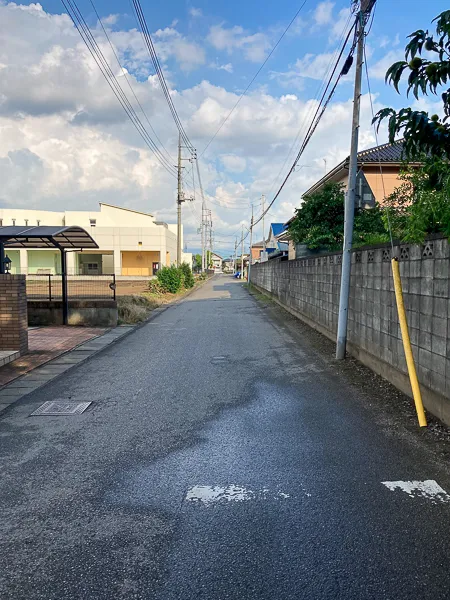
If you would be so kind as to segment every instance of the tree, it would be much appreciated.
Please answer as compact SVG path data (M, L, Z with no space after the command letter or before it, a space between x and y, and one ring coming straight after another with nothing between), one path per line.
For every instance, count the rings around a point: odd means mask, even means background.
M344 229L344 203L345 197L343 184L331 182L324 185L319 191L308 196L304 196L302 205L296 211L296 215L289 227L289 233L292 240L297 244L306 244L309 249L323 249L331 251L342 248ZM387 240L386 232L382 217L382 212L379 207L367 209L355 208L354 241L355 245L360 245Z
M202 266L202 257L200 254L196 254L194 258L194 268L197 270L201 270Z
M399 85L402 78L407 77L407 96L411 91L416 99L421 95L426 96L430 93L434 95L441 93L444 119L435 114L430 117L427 112L404 108L399 111L389 108L381 109L373 119L379 126L384 120L388 119L389 139L392 144L398 135L403 135L405 158L410 161L420 158L423 154L436 157L437 161L428 163L428 183L435 187L442 184L439 159L450 159L450 127L447 122L450 117L450 89L443 92L443 88L450 80L450 10L446 10L434 19L436 32L435 36L427 30L417 30L409 36L410 41L405 48L405 60L394 63L386 72L386 81L393 86L399 94Z
M446 160L428 159L421 168L406 167L399 176L402 182L386 200L386 211L385 220L389 216L390 223L394 237L407 242L414 242L419 243L423 242L427 234L434 233L443 233L450 238L450 204L448 200L450 192L450 166ZM430 185L429 162L433 162L434 167L438 167L441 175L441 185L436 189Z

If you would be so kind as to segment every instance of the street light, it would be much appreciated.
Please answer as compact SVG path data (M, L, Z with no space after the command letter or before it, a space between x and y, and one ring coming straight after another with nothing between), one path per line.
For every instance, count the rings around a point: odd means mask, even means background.
M6 254L3 260L3 272L6 274L10 274L10 271L12 263L11 259L7 256Z

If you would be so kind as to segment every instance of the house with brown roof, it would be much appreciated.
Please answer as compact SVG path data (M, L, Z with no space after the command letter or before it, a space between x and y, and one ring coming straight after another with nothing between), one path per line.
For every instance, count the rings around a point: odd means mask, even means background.
M356 191L356 206L367 208L374 207L376 203L382 205L387 197L402 183L399 177L403 162L403 139L393 143L389 143L358 152L358 169ZM347 191L349 168L349 157L347 157L306 191L302 197L309 196L321 190L324 185L329 182L342 183ZM295 258L296 254L293 242L288 240L288 232L282 235L282 241L289 241L289 259ZM286 228L294 220L295 215L286 224ZM420 166L420 163L409 163L410 166Z

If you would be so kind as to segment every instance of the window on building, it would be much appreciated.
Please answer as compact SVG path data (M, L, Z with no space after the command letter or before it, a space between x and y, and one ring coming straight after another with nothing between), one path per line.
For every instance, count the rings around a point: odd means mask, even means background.
M16 219L12 219L12 225L15 226L16 224Z
M24 222L25 222L25 226L28 226L28 219L25 219Z
M96 225L96 219L90 219L90 225L91 227L95 227Z
M40 226L40 220L37 220L37 226Z

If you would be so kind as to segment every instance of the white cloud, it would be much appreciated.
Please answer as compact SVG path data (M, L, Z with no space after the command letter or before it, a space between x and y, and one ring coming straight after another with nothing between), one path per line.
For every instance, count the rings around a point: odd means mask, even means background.
M195 43L186 40L178 31L173 28L167 28L156 31L153 37L163 43L159 48L158 53L160 57L164 60L170 56L174 56L183 71L190 71L205 63L205 53L202 47Z
M340 38L348 21L351 14L350 8L344 8L339 11L337 19L336 18L332 27L330 38L332 42Z
M389 51L386 55L373 65L368 64L370 77L376 79L385 79L386 73L390 66L397 61L404 60L404 53L399 49Z
M222 155L220 158L222 163L227 171L234 173L241 173L245 171L247 166L247 162L245 158L232 154Z
M267 35L262 33L251 34L240 26L236 26L228 28L221 25L211 26L207 39L210 44L218 50L225 51L230 55L237 50L241 50L247 60L254 62L262 62L271 46L270 41Z
M103 24L106 25L113 25L117 23L119 16L118 14L112 14L110 15L101 19Z
M194 17L195 18L203 16L202 10L199 8L191 7L189 11L190 16Z
M211 63L210 67L216 70L222 70L227 72L231 74L232 72L233 74L233 67L232 63L223 64L221 65L217 63Z
M104 80L68 17L63 15L50 15L37 5L21 7L0 2L0 19L4 44L0 45L0 64L4 65L0 79L0 205L56 209L94 209L101 200L153 212L160 218L173 222L176 218L175 179L165 171L137 133ZM270 199L277 186L276 178L297 134L317 105L314 101L288 94L278 97L259 87L243 99L201 160L202 179L208 198L227 208L211 204L216 236L233 234L243 220L248 226L250 201L257 203L263 192ZM300 162L312 166L295 172L271 212L271 220L282 221L290 217L303 192L323 174L323 158L327 158L329 170L348 154L352 99L349 92L347 100L331 104ZM149 76L149 59L138 31L111 31L111 39L122 57L140 101L164 145L173 156L176 150L177 132L155 76ZM200 153L237 101L239 95L205 81L183 90L172 85L172 96L185 129ZM176 59L181 64L187 59L176 54L176 45L181 42L192 43L173 28L161 29L155 39L161 60ZM361 148L374 144L367 96L362 97ZM199 218L197 203L187 203L182 208L187 235L195 236ZM232 49L244 51L247 33L241 30L233 36ZM96 30L100 44L111 66L116 64L109 45ZM197 64L204 58L194 50L188 64ZM123 81L122 75L117 65L117 76ZM226 39L222 48L228 52ZM286 173L291 157L281 175ZM143 75L137 81L133 74Z
M327 1L323 1L318 4L316 9L315 9L313 17L316 25L321 26L328 25L332 20L332 15L334 4L334 2Z

